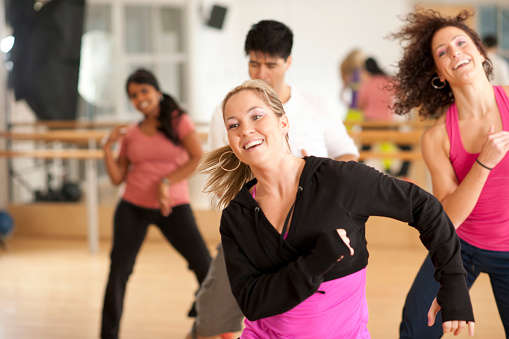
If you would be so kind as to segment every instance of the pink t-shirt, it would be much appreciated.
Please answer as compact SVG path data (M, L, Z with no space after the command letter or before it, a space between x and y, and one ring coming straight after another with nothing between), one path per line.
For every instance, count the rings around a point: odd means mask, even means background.
M377 75L370 78L362 83L358 92L358 106L363 112L366 120L378 120L389 121L393 119L393 112L390 107L393 102L393 93L387 88L390 83L388 76Z
M474 208L468 217L457 229L458 236L470 244L482 249L496 251L509 251L509 154L506 155L496 167L491 171ZM450 144L450 160L454 169L458 182L461 183L470 170L479 154L470 153L465 150L462 142L458 122L457 106L453 103L447 111L446 120L446 126ZM503 130L509 131L509 100L502 87L494 87L496 101L500 112Z
M126 156L129 161L129 166L126 181L125 191L123 195L123 199L136 205L147 208L159 209L160 207L158 200L158 188L162 178L174 171L188 161L189 157L188 153L182 145L176 145L172 142L162 133L158 131L155 135L149 136L143 133L140 129L138 125L133 125L129 129L121 144L120 156ZM187 180L183 180L170 185L170 194L172 201L172 206L189 203L189 197ZM177 136L181 140L194 130L194 125L188 114L182 114L176 123Z

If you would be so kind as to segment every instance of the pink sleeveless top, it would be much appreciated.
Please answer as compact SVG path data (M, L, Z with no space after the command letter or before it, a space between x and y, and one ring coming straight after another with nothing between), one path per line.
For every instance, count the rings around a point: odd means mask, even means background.
M457 229L457 235L468 243L485 250L502 251L509 251L509 152L490 173L473 210L467 218ZM458 121L458 112L454 102L447 111L446 120L446 126L450 144L450 159L458 181L460 184L474 164L479 153L470 153L465 150L461 139ZM494 91L497 104L500 112L503 131L509 131L509 100L502 87L495 86Z

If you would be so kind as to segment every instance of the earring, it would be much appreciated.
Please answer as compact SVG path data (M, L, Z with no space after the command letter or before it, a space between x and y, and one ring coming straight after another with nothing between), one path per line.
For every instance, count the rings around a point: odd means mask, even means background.
M241 163L240 160L236 159L238 160L238 163L236 167L232 169L228 169L223 167L222 157L226 154L231 153L233 153L233 151L224 151L226 152L222 153L220 157L218 162L220 167L222 169L227 172L232 172L238 169Z
M493 70L493 64L491 60L489 59L485 59L482 63L483 68L486 74L487 73Z
M445 87L446 83L445 81L441 81L439 77L437 76L436 76L432 78L431 83L432 87L438 90L441 89L443 89ZM437 84L437 79L438 81L439 84Z

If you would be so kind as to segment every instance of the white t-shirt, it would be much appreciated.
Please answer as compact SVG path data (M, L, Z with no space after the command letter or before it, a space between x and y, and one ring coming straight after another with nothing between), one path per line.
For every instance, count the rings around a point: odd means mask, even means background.
M359 155L358 151L353 141L347 133L345 128L338 114L334 115L328 112L315 100L310 97L306 97L292 86L290 99L283 105L289 121L289 142L291 150L295 155L301 157L303 149L309 155L334 158L347 154ZM221 106L218 106L214 112L211 120L208 141L210 151L228 144Z
M493 64L493 76L492 85L509 85L509 66L506 60L502 57L494 53L488 53L488 57L489 57Z

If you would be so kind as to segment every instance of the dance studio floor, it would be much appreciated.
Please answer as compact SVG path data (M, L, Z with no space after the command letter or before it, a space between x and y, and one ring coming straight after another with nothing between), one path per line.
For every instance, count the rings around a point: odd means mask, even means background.
M14 237L8 240L8 251L0 250L0 339L24 339L97 338L104 285L108 269L109 242L102 242L98 255L89 255L85 240L56 240ZM193 276L188 272L184 262L168 244L158 241L148 241L144 245L128 287L123 320L121 326L121 339L151 338L183 338L191 325L191 320L185 317L196 286ZM368 271L368 300L370 311L369 329L374 339L396 338L402 304L405 294L424 255L424 250L419 246L402 246L386 245L375 241L369 246L371 255ZM471 290L477 319L476 338L491 339L504 339L502 326L494 303L489 281L483 274Z

